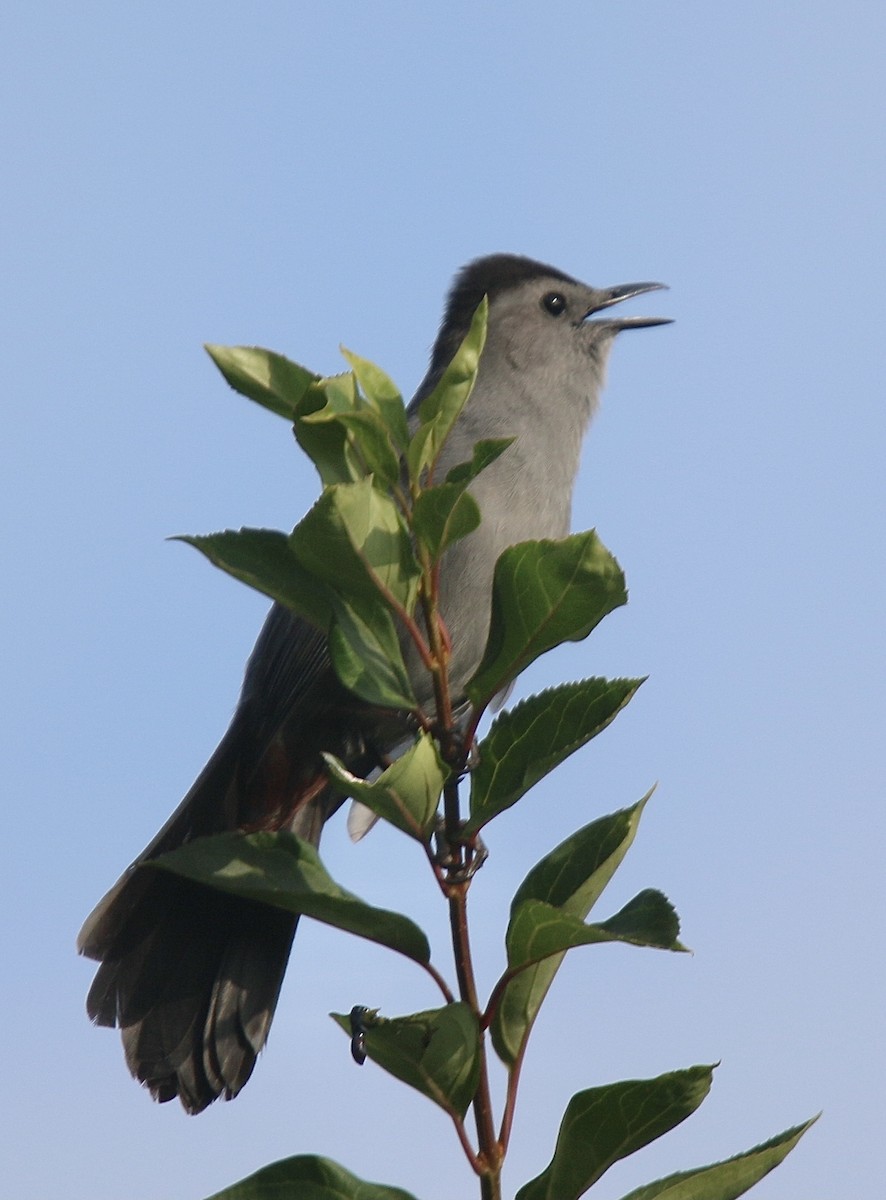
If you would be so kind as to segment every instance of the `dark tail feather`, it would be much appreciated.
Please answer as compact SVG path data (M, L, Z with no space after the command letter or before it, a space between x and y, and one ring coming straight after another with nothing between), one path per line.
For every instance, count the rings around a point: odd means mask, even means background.
M101 962L87 1000L87 1011L96 1024L120 1027L128 1068L162 1103L178 1096L188 1113L199 1113L220 1096L230 1099L242 1089L268 1036L297 923L293 915L257 902L245 901L164 872L138 869L140 863L194 836L218 831L220 813L231 810L227 793L234 785L236 744L233 726L202 774L166 827L87 919L79 940L80 951ZM326 810L322 794L299 811L291 826L296 833L318 845Z
M145 938L119 957L110 954L100 966L86 1003L89 1014L98 1024L120 1027L128 1069L162 1102L178 1096L188 1112L198 1113L220 1096L234 1097L250 1077L273 1017L296 926L294 916L258 903L243 901L181 878L152 873L152 886L140 900L154 927Z

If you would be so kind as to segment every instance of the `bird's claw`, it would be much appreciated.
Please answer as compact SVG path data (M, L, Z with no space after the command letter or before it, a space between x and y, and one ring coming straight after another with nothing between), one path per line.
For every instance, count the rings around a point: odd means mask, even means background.
M488 857L488 850L481 838L475 835L469 839L453 841L448 837L444 820L441 816L437 822L434 834L435 848L434 860L447 874L447 881L451 883L464 883L469 881L483 865Z

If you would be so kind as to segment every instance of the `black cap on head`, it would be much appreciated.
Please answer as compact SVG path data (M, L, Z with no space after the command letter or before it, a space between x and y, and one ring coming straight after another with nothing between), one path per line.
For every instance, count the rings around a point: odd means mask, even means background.
M558 269L523 256L501 253L477 258L458 272L449 294L442 323L432 354L430 373L437 375L447 366L469 329L471 320L484 295L488 295L490 302L501 293L536 278L549 277L571 283L576 282L572 277Z

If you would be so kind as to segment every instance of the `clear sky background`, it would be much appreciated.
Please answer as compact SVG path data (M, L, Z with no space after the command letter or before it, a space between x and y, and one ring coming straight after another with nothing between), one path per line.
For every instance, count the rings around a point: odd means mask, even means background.
M663 1173L727 1157L823 1109L824 1117L755 1197L882 1196L884 1097L884 374L886 10L880 0L712 3L257 3L33 3L0 16L3 186L0 199L3 378L2 762L3 772L2 1194L22 1200L198 1200L274 1159L311 1150L429 1200L478 1194L444 1116L371 1065L359 1071L326 1013L363 1001L394 1015L438 1003L423 974L379 949L303 922L268 1049L243 1095L196 1118L151 1101L126 1073L117 1034L89 1027L83 1002L94 968L73 952L81 919L171 812L225 729L266 603L166 536L246 524L289 528L316 495L316 478L282 422L231 394L200 347L204 341L266 344L326 373L340 369L339 342L382 363L409 393L423 374L451 273L472 256L501 249L536 256L597 285L661 278L672 288L629 309L676 317L674 326L624 335L614 350L603 409L588 440L574 511L576 528L595 526L626 569L632 600L585 643L540 663L525 687L591 674L651 676L617 724L500 821L473 893L482 985L495 981L509 896L540 854L592 817L631 804L659 780L636 844L604 902L612 912L643 886L661 887L676 904L693 958L612 946L573 952L541 1016L527 1063L507 1178L509 1194L548 1162L563 1106L579 1088L720 1060L712 1096L686 1124L606 1176L593 1195L610 1200ZM414 913L445 963L445 916L416 852L385 830L353 849L339 820L323 840L328 866L346 887L375 902Z

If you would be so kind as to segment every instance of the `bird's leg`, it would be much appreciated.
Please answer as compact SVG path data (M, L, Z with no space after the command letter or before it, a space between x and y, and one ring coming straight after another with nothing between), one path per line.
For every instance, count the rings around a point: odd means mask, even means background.
M466 839L459 838L454 843L447 834L446 822L444 816L438 816L434 833L434 862L446 872L447 882L457 884L469 881L485 862L488 857L488 850L480 837L476 835Z

